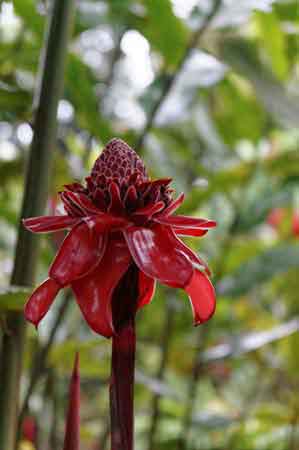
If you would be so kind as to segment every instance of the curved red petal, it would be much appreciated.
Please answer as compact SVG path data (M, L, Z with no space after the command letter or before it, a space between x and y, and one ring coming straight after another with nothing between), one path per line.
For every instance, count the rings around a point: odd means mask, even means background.
M81 193L69 191L65 192L64 193L64 198L69 200L72 204L79 208L84 214L98 214L99 210L86 195Z
M175 227L175 229L174 230L177 235L186 236L200 237L205 235L207 234L209 230L208 229L194 228L181 228Z
M167 208L164 209L160 216L161 217L162 217L170 215L180 207L183 202L185 197L184 193L181 193L178 197L169 204Z
M164 207L165 206L164 202L160 201L159 202L153 203L150 204L146 206L135 211L132 215L133 217L136 216L145 216L149 218L153 216L155 214L161 211Z
M26 319L32 323L37 327L39 323L48 311L61 287L58 283L51 279L47 279L33 292L26 304L24 310L24 314Z
M173 227L186 228L194 228L196 227L202 229L206 229L215 227L217 225L216 222L211 220L180 215L175 216L159 217L155 217L153 220L159 223Z
M126 272L132 261L130 253L124 240L120 238L110 238L106 251L102 259L93 272L82 278L72 283L72 288L75 294L77 302L89 326L97 333L110 338L114 332L112 317L111 301L114 290L121 278Z
M59 193L61 200L63 203L64 208L67 213L68 214L75 217L84 217L86 214L83 208L74 203L71 199L68 194L72 193L69 191L64 191Z
M211 272L206 262L194 252L183 242L176 236L177 241L177 245L181 252L185 254L189 259L192 263L194 267L198 266L199 270L203 270L209 277L211 274ZM171 232L175 234L174 231L176 230L171 230Z
M190 300L193 312L194 320L194 324L198 325L205 322L211 318L215 311L216 304L216 300L215 291L213 286L208 277L199 270L195 270L192 278L189 284L185 288Z
M64 240L49 270L49 276L57 281L61 286L65 286L88 273L99 263L105 251L107 239L106 240L106 235L96 233L94 229L89 228L85 222L81 222L71 230Z
M23 224L26 229L34 233L44 233L53 232L61 230L70 228L76 224L80 219L72 217L65 215L60 216L42 216L31 218L23 219Z
M121 217L117 217L109 214L103 213L99 213L101 214L90 216L84 217L82 220L86 223L88 227L98 233L102 233L108 231L120 229L125 226L127 226L129 222L125 218Z
M137 201L138 197L136 189L134 185L130 185L128 188L124 197L124 203L126 207L130 207L131 205L135 205L136 201Z
M111 182L110 186L109 187L109 191L111 199L110 204L108 208L108 211L115 214L121 214L124 212L124 208L120 195L120 191L118 186L115 182Z
M138 308L139 309L150 303L154 295L155 291L156 283L154 279L147 276L144 272L140 271L139 272L139 281L138 279L139 294L137 302Z
M123 231L131 254L137 266L149 277L157 279L163 283L175 287L184 287L190 280L193 273L193 267L189 259L180 249L176 243L180 243L169 227L165 227L161 225L156 225L152 228L134 227L130 227Z

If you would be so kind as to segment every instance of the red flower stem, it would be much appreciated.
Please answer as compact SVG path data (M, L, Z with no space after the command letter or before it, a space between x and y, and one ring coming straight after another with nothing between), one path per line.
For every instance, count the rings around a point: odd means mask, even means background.
M135 325L133 319L129 324L124 327L119 333L112 338L112 363L111 372L110 395L111 431L111 450L133 450L134 444L134 381L135 359L136 338L135 333Z

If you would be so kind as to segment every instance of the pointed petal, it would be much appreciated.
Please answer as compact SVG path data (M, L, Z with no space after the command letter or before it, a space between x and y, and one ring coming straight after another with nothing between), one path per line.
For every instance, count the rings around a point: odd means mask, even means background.
M189 259L192 263L195 269L197 265L197 268L202 271L203 270L209 277L211 274L211 272L206 262L194 252L183 242L177 237L177 245L181 252L185 254ZM171 230L172 233L174 233L174 230Z
M164 202L160 201L156 203L152 203L146 206L135 211L132 216L145 216L149 218L150 218L155 214L159 212L163 209L165 205Z
M75 359L69 390L69 402L67 414L66 423L64 445L63 450L80 450L80 385L79 362L79 355L77 352Z
M104 253L106 245L106 240L105 235L96 233L94 229L89 228L85 222L81 222L71 230L64 240L50 268L49 273L50 277L56 280L61 286L65 286L69 284L74 280L79 278L91 271L100 261Z
M131 206L131 205L135 206L135 204L138 198L136 189L134 185L130 185L127 190L124 199L124 203L127 208Z
M109 189L111 200L110 204L108 208L108 211L116 215L121 214L124 212L124 208L120 195L120 191L118 186L115 182L111 182Z
M194 320L194 324L198 325L210 319L214 313L216 305L216 300L215 291L213 286L208 277L199 270L195 270L192 278L189 284L185 288L185 290L189 296L193 312Z
M150 303L154 295L155 291L156 283L154 279L147 276L144 272L140 271L139 272L139 295L137 303L138 305L138 309L139 309Z
M72 283L72 288L75 294L77 302L89 326L97 333L110 338L114 332L112 317L112 308L111 303L114 290L122 277L128 269L132 261L130 253L124 240L119 238L111 238L108 242L106 251L102 259L93 272L82 278Z
M74 205L81 210L84 215L89 214L98 214L99 210L85 194L76 192L69 191L64 192L64 196L65 200L66 198Z
M201 229L205 229L212 228L216 226L216 222L211 220L180 215L176 215L176 216L159 217L155 217L153 220L159 223L173 227L186 228L194 228L196 227Z
M174 230L177 235L186 236L190 236L199 237L203 236L207 234L209 230L208 229L194 228L181 228L175 227Z
M61 286L51 279L47 279L34 291L27 302L25 306L24 313L26 319L32 323L37 327L39 323L48 311L61 287Z
M135 227L130 227L123 231L131 254L136 264L140 270L150 277L160 280L161 282L174 287L184 287L191 279L193 272L193 267L189 259L180 249L180 242L176 237L169 227L165 227L161 225L157 225L151 228Z
M179 208L182 203L183 203L185 195L183 194L185 193L181 193L178 197L169 204L167 208L165 208L161 215L162 217L170 215Z
M116 230L128 225L128 220L124 218L119 216L117 217L110 214L100 213L101 214L90 216L84 217L82 220L86 223L89 228L92 229L98 233L108 232L112 230Z
M65 215L60 216L42 216L31 218L23 219L23 224L26 229L34 233L44 233L53 232L61 230L70 228L76 224L80 219L72 217Z
M65 191L59 193L62 202L65 210L70 216L78 217L82 217L86 215L83 209L75 204L69 197L68 194L71 192Z

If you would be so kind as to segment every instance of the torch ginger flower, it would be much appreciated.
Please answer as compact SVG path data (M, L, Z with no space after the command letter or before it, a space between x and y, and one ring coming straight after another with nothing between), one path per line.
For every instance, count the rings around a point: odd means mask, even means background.
M204 236L208 230L216 225L215 221L173 214L183 202L185 196L181 193L174 201L171 196L172 191L169 187L171 179L150 180L142 161L135 152L125 142L115 138L109 142L95 163L90 176L86 178L86 187L78 183L66 185L64 191L59 193L67 215L47 216L25 219L24 224L27 229L35 233L56 232L65 229L70 229L59 250L49 270L49 278L40 285L32 294L25 307L25 318L37 326L49 309L57 293L66 286L71 286L78 304L89 326L97 333L106 337L111 337L120 330L137 310L150 302L154 293L156 280L168 286L185 289L191 302L195 324L203 323L213 315L215 307L215 295L213 287L208 277L210 273L206 264L189 248L180 240L178 236ZM127 301L120 299L125 288Z

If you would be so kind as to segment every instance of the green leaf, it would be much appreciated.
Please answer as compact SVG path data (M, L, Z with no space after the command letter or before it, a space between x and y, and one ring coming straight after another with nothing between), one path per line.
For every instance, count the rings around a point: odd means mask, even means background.
M163 54L166 64L170 66L176 66L180 59L187 45L188 33L182 21L174 14L170 0L148 0L150 1L142 1L147 10L147 15L145 20L137 21L137 27L142 34L149 40L151 45L157 50Z
M69 57L69 61L66 73L66 90L68 98L74 106L81 126L90 131L92 135L99 138L104 142L108 140L112 137L112 132L107 121L102 118L99 112L99 101L96 94L95 89L96 80L89 67L82 62L76 55L72 54Z
M289 71L286 49L286 38L281 28L279 20L274 12L271 14L268 13L256 12L256 19L259 30L259 34L268 56L270 58L272 69L276 76L281 80L283 80L287 78Z
M18 16L22 18L22 19L28 28L42 37L44 26L44 18L39 14L38 14L36 6L37 6L37 2L33 0L14 0L13 2L15 11Z
M11 286L4 287L0 287L0 312L7 311L21 311L23 308L30 292L30 288Z
M217 288L219 294L221 295L235 297L243 295L250 291L252 288L256 288L259 284L263 283L275 276L286 272L292 268L299 267L299 244L282 244L265 251L261 254L243 264L231 275L226 277L218 283Z

